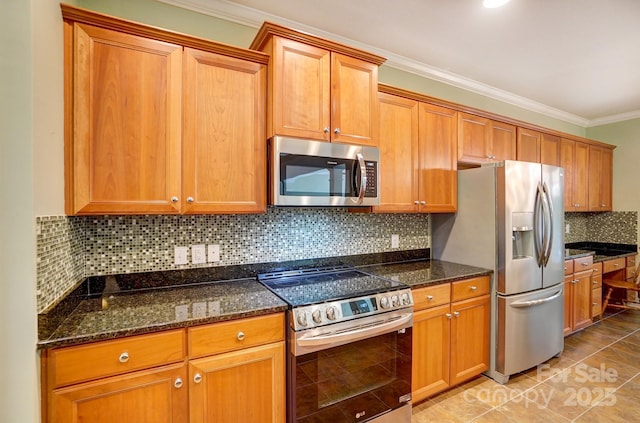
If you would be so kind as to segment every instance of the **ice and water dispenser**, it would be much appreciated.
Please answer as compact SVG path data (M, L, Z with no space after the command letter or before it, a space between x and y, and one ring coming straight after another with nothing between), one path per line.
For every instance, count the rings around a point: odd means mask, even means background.
M512 212L512 259L515 260L525 258L529 258L534 256L533 246L534 238L534 233L533 229L534 223L534 216L533 212Z

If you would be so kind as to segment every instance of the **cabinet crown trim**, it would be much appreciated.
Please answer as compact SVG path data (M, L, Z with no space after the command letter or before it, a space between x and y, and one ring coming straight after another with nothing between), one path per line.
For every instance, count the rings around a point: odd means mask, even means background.
M375 64L379 66L386 61L386 58L361 50L336 42L321 38L307 33L282 26L271 22L265 21L259 30L250 46L250 49L261 50L272 36L278 36L311 45L320 48L335 52L349 56Z
M161 28L103 14L89 10L62 3L60 4L63 20L92 25L133 35L140 36L166 42L178 44L185 47L189 47L264 64L268 64L270 58L268 54L258 51L250 50L189 35Z

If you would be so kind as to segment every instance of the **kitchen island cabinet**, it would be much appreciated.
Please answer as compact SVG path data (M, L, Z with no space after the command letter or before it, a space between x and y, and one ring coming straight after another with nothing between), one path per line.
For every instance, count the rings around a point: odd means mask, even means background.
M266 64L269 58L262 53L236 48L119 19L63 4L65 47L65 193L67 214L253 213L266 211Z
M378 106L377 101L378 79L378 66L384 62L384 58L310 35L289 29L266 21L258 32L250 48L268 53L271 57L269 68L268 120L267 129L269 138L276 135L376 146L378 145Z
M379 94L380 114L380 146L381 158L380 169L381 177L386 183L381 186L380 205L373 208L377 212L455 212L457 204L457 163L456 152L457 140L456 136L457 114L454 110L419 101L399 95L382 92Z

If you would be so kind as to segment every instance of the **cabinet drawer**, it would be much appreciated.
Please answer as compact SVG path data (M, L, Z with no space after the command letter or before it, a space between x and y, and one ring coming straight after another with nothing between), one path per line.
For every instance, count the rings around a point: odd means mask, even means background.
M636 256L629 256L627 257L626 258L626 266L629 267L635 267L636 263Z
M587 257L583 257L575 259L574 260L574 268L573 272L576 273L586 270L591 270L593 266L593 256L585 256Z
M452 283L452 297L451 301L453 302L486 294L488 294L490 290L490 279L488 276L484 276L455 282Z
M284 312L270 315L194 327L188 328L188 352L190 357L198 357L225 352L269 343L284 340Z
M592 288L600 288L602 285L602 275L592 275L591 280L592 284Z
M616 259L604 261L603 266L603 274L609 273L615 271L625 269L626 265L626 261L625 258L619 258L617 259Z
M574 270L574 265L573 260L565 260L564 265L564 274L567 275L573 274Z
M602 274L603 266L602 262L597 262L599 263L593 263L592 271L593 271L592 275L595 276L601 276Z
M420 310L440 305L447 304L450 302L451 283L445 283L443 284L426 287L413 290L412 293L414 304L414 310Z
M50 380L54 388L75 383L176 362L183 360L185 356L185 330L174 330L166 332L131 337L51 350L48 354L48 371Z
M600 316L602 307L602 292L601 288L596 288L592 290L592 305L591 316L594 317Z

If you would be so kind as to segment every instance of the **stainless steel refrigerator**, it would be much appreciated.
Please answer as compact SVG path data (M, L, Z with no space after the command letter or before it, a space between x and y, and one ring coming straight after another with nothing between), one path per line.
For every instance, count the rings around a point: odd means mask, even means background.
M493 269L491 297L490 361L487 375L500 383L506 383L511 375L532 368L561 353L564 346L563 330L564 308L563 282L564 278L564 170L558 167L518 161L506 161L458 171L458 211L454 214L432 214L432 258Z

